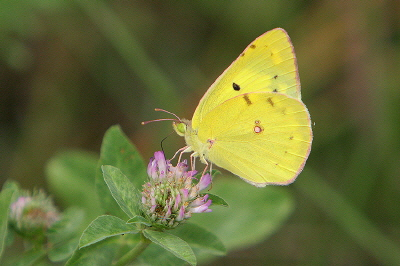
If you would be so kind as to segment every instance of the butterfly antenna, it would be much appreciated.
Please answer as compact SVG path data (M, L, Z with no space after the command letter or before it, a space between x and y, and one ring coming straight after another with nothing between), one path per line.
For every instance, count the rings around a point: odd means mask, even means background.
M176 117L176 119L171 118L159 119L152 120L148 121L141 122L142 125L145 125L152 122L165 121L169 121L182 122L180 118L176 115L173 113L162 109L156 108L155 111L160 111L165 112L172 115Z
M156 108L155 111L160 111L165 112L172 115L176 117L177 120L181 122L181 119L175 114L171 112L167 111L163 109Z

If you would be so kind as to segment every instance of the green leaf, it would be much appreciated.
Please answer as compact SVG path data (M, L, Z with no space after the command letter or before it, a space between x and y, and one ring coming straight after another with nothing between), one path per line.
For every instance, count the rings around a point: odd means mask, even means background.
M123 133L119 126L112 126L106 133L104 137L101 149L101 154L96 175L96 189L105 212L120 217L125 217L125 215L109 192L109 189L104 181L101 169L101 165L111 165L120 169L137 189L147 180L147 176L145 164L136 148Z
M108 165L104 165L102 168L104 179L113 197L120 207L130 218L134 217L137 213L138 208L139 200L136 189L133 185L122 172L118 168Z
M14 181L7 180L4 184L2 188L2 190L10 189L14 191L14 192L18 192L20 189L18 183ZM13 197L18 196L16 193Z
M206 213L194 214L190 219L190 223L195 223L204 227L218 236L225 245L228 251L235 249L253 245L264 240L275 232L282 226L293 210L293 201L288 192L288 187L268 186L264 188L259 188L252 186L237 178L219 178L214 181L212 189L214 193L219 195L229 202L229 208L223 208L215 206L210 213Z
M152 265L173 266L186 266L189 264L188 263L175 256L174 254L170 252L158 245L153 244L155 245L149 245L146 249L138 258L138 265Z
M8 219L10 207L10 205L14 197L13 196L18 190L18 185L17 187L16 183L11 182L7 182L4 186L4 189L1 191L0 196L0 258L2 254L4 249L5 244L5 240L7 236L8 228Z
M85 218L85 214L83 210L72 207L68 209L63 212L61 220L58 221L51 226L48 231L48 235L49 243L51 243L49 253L49 259L54 262L62 261L66 259L72 255L74 251L78 246L80 236L82 232L81 228Z
M79 249L93 244L107 238L114 236L126 234L133 234L139 231L132 225L128 224L123 220L115 216L103 215L94 220L83 233L79 242Z
M147 226L150 226L151 224L152 223L145 218L141 216L135 216L133 217L126 222L129 224L138 223L143 224Z
M107 266L111 265L117 251L120 247L120 244L115 242L115 239L109 238L95 244L86 247L81 249L77 249L72 256L65 265L68 266L76 265L83 266L90 265L103 266Z
M47 163L46 170L46 175L50 190L64 206L76 206L80 207L86 211L85 223L83 225L82 231L93 219L102 214L98 197L94 189L95 183L95 178L98 156L84 151L70 151L60 152Z
M187 223L177 227L176 229L171 231L171 233L183 239L193 248L201 249L203 251L211 253L215 255L226 255L226 250L224 245L216 235L209 231L195 224L191 223Z
M144 236L156 244L162 247L172 253L177 257L187 262L192 265L196 265L196 258L192 250L188 244L180 238L174 235L169 234L165 232L162 232L146 229L143 232Z
M225 207L229 207L228 203L222 198L216 195L208 193L205 193L202 195L207 194L209 195L209 199L213 200L212 201L212 205L210 206L217 205Z

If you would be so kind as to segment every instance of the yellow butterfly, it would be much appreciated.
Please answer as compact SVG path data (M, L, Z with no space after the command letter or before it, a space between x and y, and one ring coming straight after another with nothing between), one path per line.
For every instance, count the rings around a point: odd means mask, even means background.
M300 83L294 49L285 30L277 28L265 33L253 41L239 56L217 79L211 86L200 101L194 113L192 121L181 119L173 124L176 131L179 135L184 136L187 146L180 150L184 152L192 152L192 157L199 157L202 162L208 165L208 161L233 173L252 185L263 187L270 184L285 185L293 182L302 170L310 152L312 139L312 133L310 117L307 109L301 100Z

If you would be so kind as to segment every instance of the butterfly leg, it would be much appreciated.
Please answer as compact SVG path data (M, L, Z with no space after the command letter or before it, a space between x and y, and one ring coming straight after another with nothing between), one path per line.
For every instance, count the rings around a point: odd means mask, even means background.
M173 157L169 160L171 161L176 157L178 153L180 154L178 160L178 164L181 160L182 154L186 152L190 152L193 150L188 146L184 146L186 147L183 147L177 150Z
M193 152L190 156L191 168L193 170L195 170L196 157L198 157L198 153L197 152Z
M185 147L178 149L170 160L171 161L176 157L178 153L182 152L183 149L184 151L187 147L186 145Z
M204 175L209 167L210 167L210 169L212 168L212 164L209 164L205 158L200 156L201 163L202 162L207 165L206 166L204 169L202 173L202 175Z
M212 178L212 165L214 164L210 163L210 171L209 172ZM208 190L208 191L212 189L213 185L213 182L211 182L211 184ZM205 175L205 172L208 166L208 164L204 170L202 175Z

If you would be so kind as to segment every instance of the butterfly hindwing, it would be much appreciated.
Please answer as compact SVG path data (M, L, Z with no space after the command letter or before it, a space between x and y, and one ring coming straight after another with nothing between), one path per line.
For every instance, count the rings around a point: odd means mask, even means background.
M309 153L312 139L311 124L307 109L301 101L278 93L249 93L237 96L226 101L215 108L204 117L198 131L199 142L208 144L205 158L216 165L226 169L239 176L246 181L257 186L264 186L268 184L287 184L293 182L302 169Z

